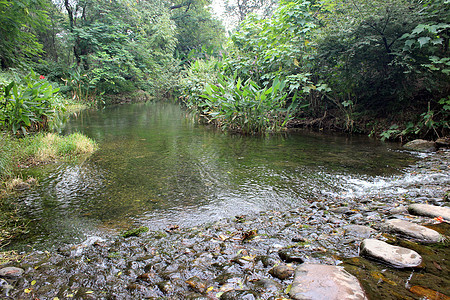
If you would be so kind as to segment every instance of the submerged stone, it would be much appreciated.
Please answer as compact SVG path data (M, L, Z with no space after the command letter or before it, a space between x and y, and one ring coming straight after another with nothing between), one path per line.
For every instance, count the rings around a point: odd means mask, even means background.
M386 222L383 229L388 232L400 234L411 238L420 242L427 243L436 243L442 240L442 236L436 231L428 228L424 226L412 223L404 220L396 219L391 219Z
M398 246L394 246L382 241L375 239L366 239L361 243L360 250L361 248L360 255L368 257L375 259L393 266L394 267L399 268L418 267L422 262L422 257L416 252L412 250Z
M207 287L206 286L205 282L204 282L199 278L195 276L190 278L185 282L193 289L193 290L200 293L204 293Z
M447 296L437 291L432 290L424 287L418 286L412 286L410 289L411 292L423 298L420 299L429 299L446 300L450 299L450 297Z
M258 298L258 294L253 291L247 290L231 290L231 291L224 292L220 298L222 300L255 300Z
M357 299L367 299L367 298L358 280L352 275L345 271L343 267L315 264L304 264L296 268L293 284L288 296L296 300L317 299L327 299L331 300L346 299L350 300Z
M408 208L406 207L408 206L401 206L395 207L389 210L388 213L392 215L404 213L407 213Z
M367 226L359 225L348 225L343 227L346 235L350 235L359 237L364 238L369 238L371 235L376 233L376 230L373 229Z
M416 139L405 144L403 147L408 150L423 152L432 152L436 150L436 143L432 141L429 141L421 139Z
M298 249L290 248L278 250L279 257L284 261L288 263L293 262L299 263L303 263L304 261L304 256L297 251L296 250Z
M450 208L448 207L437 206L425 204L413 204L408 207L408 209L409 213L417 215L425 216L430 217L441 217L446 220L450 222Z

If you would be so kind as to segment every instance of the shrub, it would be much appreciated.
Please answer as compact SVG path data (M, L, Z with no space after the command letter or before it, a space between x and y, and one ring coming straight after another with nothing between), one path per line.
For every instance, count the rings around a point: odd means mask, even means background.
M6 86L0 94L0 126L5 128L11 131L15 134L19 134L19 129L24 136L31 131L37 131L48 128L49 119L56 113L57 106L53 99L54 94L59 90L54 89L45 77L36 75L32 70L28 75L18 82L12 81Z
M183 94L182 99L185 104L190 108L196 110L199 103L203 102L201 96L205 91L205 87L209 84L217 84L217 79L218 73L222 63L215 59L211 58L212 59L206 60L199 59L192 63L188 69L184 71L183 77L180 82L180 86Z
M213 121L224 130L229 129L238 131L245 134L262 133L268 131L276 131L282 128L286 123L290 117L290 110L295 106L295 96L290 106L286 108L286 100L287 94L284 90L286 84L284 80L275 79L271 87L262 88L250 79L242 82L241 78L230 77L219 75L217 84L207 84L205 88L205 93L202 95L203 101L197 104L199 110L203 116L210 121Z

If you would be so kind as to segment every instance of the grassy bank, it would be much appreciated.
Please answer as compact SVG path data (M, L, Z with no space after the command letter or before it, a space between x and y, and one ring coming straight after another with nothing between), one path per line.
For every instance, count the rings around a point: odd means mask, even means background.
M67 136L62 136L52 133L40 133L32 136L28 136L18 139L6 133L0 135L0 226L0 248L9 242L8 241L16 236L25 232L27 227L27 221L21 217L20 208L17 204L8 199L7 196L20 190L32 188L38 182L33 178L27 178L22 174L21 170L33 166L63 161L72 161L83 156L88 155L97 149L97 144L91 139L79 133L75 133Z

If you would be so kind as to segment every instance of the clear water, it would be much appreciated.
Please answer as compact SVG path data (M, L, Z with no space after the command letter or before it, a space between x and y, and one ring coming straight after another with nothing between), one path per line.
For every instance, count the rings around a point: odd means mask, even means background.
M39 248L69 242L76 242L87 235L115 233L133 226L144 225L154 229L163 229L172 224L189 226L267 209L287 209L303 205L309 200L326 195L353 192L352 185L359 180L364 183L355 186L362 187L373 178L389 182L406 166L414 162L415 158L409 154L395 151L398 145L384 143L367 138L320 134L307 132L285 133L260 137L229 134L223 133L210 126L198 125L192 116L175 103L147 103L112 107L101 110L85 111L70 120L64 129L64 133L79 131L96 140L101 148L81 164L62 164L39 170L40 186L22 195L17 199L27 206L26 213L33 221L33 231L21 241Z

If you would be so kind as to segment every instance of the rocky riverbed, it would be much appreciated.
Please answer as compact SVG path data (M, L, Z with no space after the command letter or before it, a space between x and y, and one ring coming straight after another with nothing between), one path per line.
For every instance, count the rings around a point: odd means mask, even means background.
M354 197L320 195L306 206L291 210L266 211L253 215L243 215L192 228L181 228L174 224L164 231L154 232L135 232L136 236L125 237L119 236L106 240L92 236L82 244L68 245L52 251L36 251L25 254L21 259L0 266L0 283L4 299L265 299L320 299L320 291L311 289L316 294L307 296L300 288L312 283L311 276L322 276L316 280L326 280L330 274L336 274L332 280L323 283L330 290L349 286L354 299L449 299L450 289L448 236L450 227L447 219L440 215L417 216L418 212L411 208L411 204L433 204L444 216L449 199L448 180L450 151L440 151L421 160L415 165L405 170L404 176L427 174L431 180L417 181L402 186L403 193L385 193ZM364 248L374 240L401 247L392 249L400 254L409 249L414 265L397 265L398 260L387 262L381 255L372 255ZM417 232L416 224L423 224L439 233L438 238L432 232L429 240L422 240L405 232L392 229L389 219L405 220ZM327 266L340 266L330 270Z

